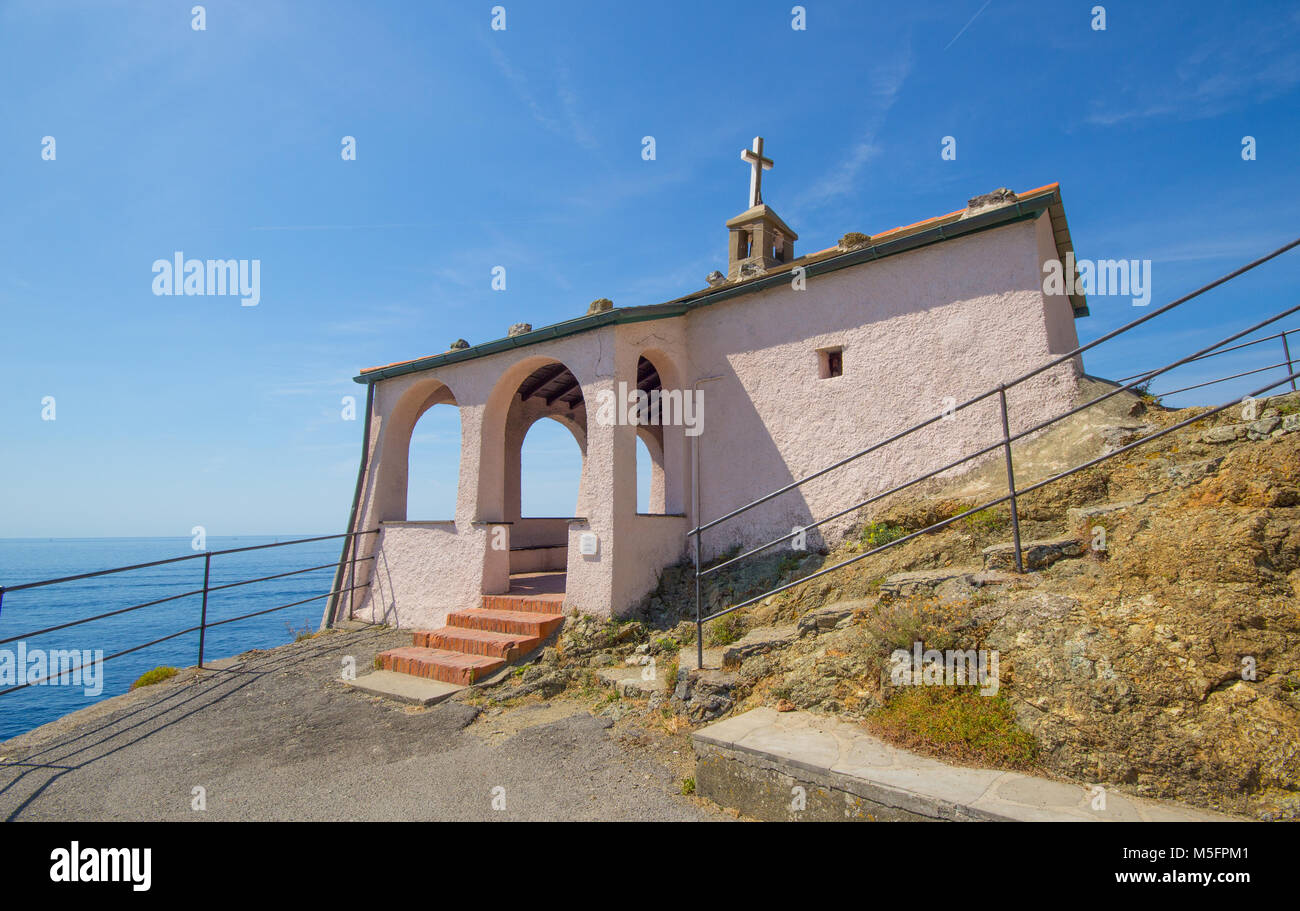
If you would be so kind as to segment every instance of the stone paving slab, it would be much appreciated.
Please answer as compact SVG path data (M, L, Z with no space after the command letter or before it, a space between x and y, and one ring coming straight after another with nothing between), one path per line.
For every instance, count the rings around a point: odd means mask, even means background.
M792 624L785 626L762 627L751 630L738 640L722 649L722 666L729 668L737 667L747 658L783 648L798 638L798 628Z
M349 682L352 686L367 693L417 705L427 706L435 704L464 689L464 686L387 670L378 670Z
M1014 772L951 765L892 746L852 724L803 712L778 712L770 708L759 708L705 727L693 735L696 752L711 774L699 776L700 793L725 805L742 802L741 811L769 819L799 818L786 807L790 782L808 783L828 793L843 794L848 809L842 815L852 818L1032 821L1233 821L1228 815L1123 795L1107 788L1104 809L1093 809L1094 793L1089 787Z
M699 668L698 661L697 646L692 644L682 648L679 652L679 668L683 670L695 670ZM707 669L714 669L721 668L723 663L723 647L712 648L706 647L703 651L704 662L703 667Z
M664 690L664 684L657 679L647 680L643 679L643 666L615 666L598 670L597 675L604 683L612 687L622 696L628 698L645 698L654 692Z

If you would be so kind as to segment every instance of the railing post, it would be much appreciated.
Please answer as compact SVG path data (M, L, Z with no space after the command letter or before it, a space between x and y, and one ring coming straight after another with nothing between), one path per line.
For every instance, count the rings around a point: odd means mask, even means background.
M206 551L205 556L200 630L197 668L203 669L208 595L210 577L210 571L211 553Z
M1283 330L1281 334L1281 338L1287 363L1287 368L1288 374L1295 374L1295 370L1288 344L1287 335L1288 330ZM1297 391L1297 385L1295 376L1291 375L1290 384L1293 391Z
M5 590L5 586L0 586L0 611L2 611L3 602L3 598Z
M1016 570L1019 574L1024 572L1018 516L1017 499L1014 476L1005 385L1001 383L998 388L1000 406L1007 480L1010 497L1010 505Z
M694 536L695 591L695 602L697 645L697 669L703 670L702 619L701 603L700 556L701 549L700 544L701 534L697 515L697 526Z
M353 621L355 606L355 568L357 549L359 537L354 535L350 540L349 571L348 575L346 596L348 600L348 619Z

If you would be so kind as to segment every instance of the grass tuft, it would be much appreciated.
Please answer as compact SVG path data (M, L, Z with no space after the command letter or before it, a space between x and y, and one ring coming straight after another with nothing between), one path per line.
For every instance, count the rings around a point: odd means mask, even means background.
M158 683L171 678L178 674L178 668L167 666L159 666L141 675L131 686L132 690Z
M919 686L902 689L868 718L868 726L882 737L901 746L949 759L1003 768L1029 768L1037 757L1037 745L1032 735L1017 726L1010 704L1004 696L983 696L976 687Z
M739 613L734 611L707 623L705 630L705 646L716 647L726 646L733 643L742 637L745 631L745 624Z
M906 532L902 526L891 522L871 522L863 526L860 535L860 542L865 549L873 549L883 546L904 536Z
M1009 512L997 507L989 507L964 517L960 521L969 534L979 537L990 535L1001 531L1011 524Z

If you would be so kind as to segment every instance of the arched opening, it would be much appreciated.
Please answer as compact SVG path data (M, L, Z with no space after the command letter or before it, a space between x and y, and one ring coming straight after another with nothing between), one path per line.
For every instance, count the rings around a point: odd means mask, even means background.
M460 409L452 405L433 405L418 419L409 439L406 516L408 521L453 520L456 514L459 479L461 440Z
M573 431L556 420L541 417L526 432L521 448L520 461L520 518L567 518L577 516L577 505L583 465L583 454Z
M412 511L410 519L452 518L456 509L461 463L462 434L458 403L450 388L440 381L431 377L406 388L391 407L379 409L382 433L375 455L376 470L369 475L374 497L365 522L398 522L408 520L408 506ZM413 451L417 478L414 500L410 497L409 483ZM421 439L413 444L417 422Z
M514 575L543 572L562 573L567 566L570 519L584 515L585 461L587 430L586 404L580 382L567 366L550 358L527 358L504 375L489 398L484 416L480 484L480 521L510 523L509 573Z
M661 515L666 513L665 492L665 475L663 451L664 427L655 425L645 425L637 427L637 513L648 515Z
M646 514L651 512L650 505L653 465L652 459L644 439L638 434L636 471L637 483L637 513Z
M700 418L689 390L682 389L676 370L663 352L647 352L638 357L636 382L638 390L645 394L646 412L637 432L637 512L650 515L681 514L685 512L686 427Z

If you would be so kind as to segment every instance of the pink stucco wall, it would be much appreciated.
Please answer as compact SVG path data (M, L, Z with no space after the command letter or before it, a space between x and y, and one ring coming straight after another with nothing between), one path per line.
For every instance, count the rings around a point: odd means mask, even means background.
M357 619L401 627L424 629L442 626L449 610L477 605L485 588L485 568L506 559L491 549L492 527L479 525L462 526L449 522L385 522L381 526L374 562L361 565L373 569L368 575L370 585L354 614ZM508 527L504 527L505 540L508 546Z
M363 601L369 616L398 616L405 625L436 621L447 609L474 606L480 593L505 590L510 559L489 547L491 522L518 522L518 447L532 422L548 415L539 402L519 403L518 384L541 365L557 361L572 370L583 388L585 408L555 412L577 438L585 454L577 513L585 522L568 524L567 606L595 614L624 613L652 588L662 567L685 556L691 515L690 440L679 426L655 435L656 508L667 516L636 515L636 427L597 421L595 403L621 380L634 387L638 358L653 360L666 388L703 390L703 434L699 437L700 513L705 522L943 410L946 397L959 402L1037 366L1077 343L1068 300L1041 293L1041 259L1054 254L1046 215L1033 222L1016 223L808 279L805 291L782 285L693 310L681 317L621 324L379 382L358 529L389 523L379 541L368 535L360 554L376 553L377 579ZM957 414L910 438L762 506L705 534L705 555L774 537L1001 438L995 398ZM443 402L459 405L462 418L462 451L455 530L390 524L405 519L406 453L412 428L423 410ZM1064 365L1008 392L1013 432L1070 407L1075 395L1076 365ZM820 379L818 348L843 348L843 376ZM583 531L599 536L599 554L583 557L577 545ZM531 540L542 530L520 524L521 540ZM850 520L823 529L832 541Z
M942 411L949 396L958 403L1049 360L1052 353L1041 286L1035 224L1021 223L942 243L866 265L810 279L804 292L782 287L695 311L686 317L694 374L722 377L706 386L706 430L701 439L701 514L708 520ZM780 534L908 479L1000 438L1000 422L991 400L861 460L752 511L706 535L706 554ZM1073 404L1074 371L1060 368L1008 393L1013 431ZM819 379L817 349L843 347L843 377Z

